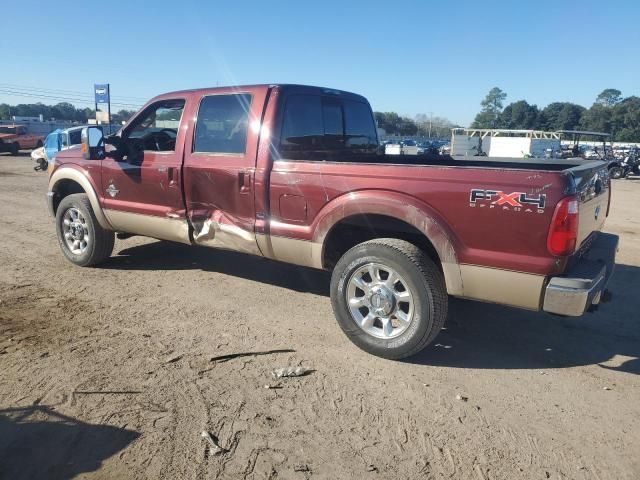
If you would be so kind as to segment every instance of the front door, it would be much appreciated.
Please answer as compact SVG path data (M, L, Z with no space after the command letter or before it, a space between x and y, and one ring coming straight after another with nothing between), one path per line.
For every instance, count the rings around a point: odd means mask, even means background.
M109 157L102 160L101 195L106 216L115 230L149 236L156 238L189 243L188 225L182 197L181 180L181 169L185 138L185 128L180 128L181 120L185 105L185 99L174 98L157 101L146 108L123 130L121 137L131 153L117 160Z
M185 195L189 217L194 230L193 239L197 244L259 254L255 236L254 174L261 116L266 94L265 90L249 88L245 90L212 90L209 95L205 92L201 97L196 120L192 120L194 133L187 138L184 168L185 182Z

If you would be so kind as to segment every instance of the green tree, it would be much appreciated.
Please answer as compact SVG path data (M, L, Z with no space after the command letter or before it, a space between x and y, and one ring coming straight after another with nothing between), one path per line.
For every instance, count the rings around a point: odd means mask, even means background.
M418 128L415 122L409 118L403 117L394 112L374 112L374 116L378 127L384 129L387 134L409 136L414 135L418 132Z
M546 107L540 112L539 128L550 131L565 130L570 130L580 128L580 121L583 113L587 110L579 105L568 102L553 102Z
M640 142L640 97L632 96L626 98L613 107L611 120L612 126L612 133L614 133L614 140L632 142Z
M501 128L514 129L534 129L538 128L539 117L540 113L537 106L528 104L525 100L519 100L521 101L514 102L506 106L500 115L498 123Z
M616 89L609 88L602 91L597 97L595 102L598 104L609 107L614 106L622 100L622 95L621 91Z
M502 111L503 103L507 96L507 94L498 87L493 87L481 102L481 111L477 114L471 127L478 128L498 128L499 118Z
M2 103L1 105L0 103L0 119L5 120L9 120L11 117L11 107L7 104L6 103Z
M581 128L585 130L601 132L612 133L613 127L612 120L613 112L613 108L606 106L600 103L594 103L591 108L590 108L583 113L580 122Z

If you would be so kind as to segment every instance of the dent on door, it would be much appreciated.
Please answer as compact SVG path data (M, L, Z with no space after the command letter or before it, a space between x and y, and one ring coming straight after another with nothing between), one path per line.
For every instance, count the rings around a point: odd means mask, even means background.
M235 221L222 211L219 210L212 213L209 217L204 220L197 220L193 221L193 238L195 244L204 246L237 251L251 254L260 255L254 232L239 227Z

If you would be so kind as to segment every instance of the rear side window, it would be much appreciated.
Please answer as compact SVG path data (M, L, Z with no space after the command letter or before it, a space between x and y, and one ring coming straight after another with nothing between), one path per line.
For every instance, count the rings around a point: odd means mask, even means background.
M368 104L334 97L297 94L288 97L285 107L280 146L280 156L284 159L343 161L364 161L363 154L363 149L377 149L377 138L372 114Z
M251 94L230 94L228 95L214 95L203 98L199 109L194 141L193 152L207 153L244 154L246 150L246 146L249 114L252 99Z

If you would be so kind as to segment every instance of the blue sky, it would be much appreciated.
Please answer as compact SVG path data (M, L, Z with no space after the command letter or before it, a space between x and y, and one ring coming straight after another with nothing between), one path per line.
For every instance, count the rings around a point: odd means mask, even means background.
M589 106L603 88L620 88L624 96L640 95L640 1L455 1L275 1L154 1L52 2L24 0L7 2L2 8L0 90L15 90L17 85L37 92L39 88L91 94L93 83L110 82L114 102L139 103L159 93L185 88L248 83L304 83L355 91L368 97L375 111L396 111L402 114L432 113L468 125L479 108L479 102L491 87L498 86L508 93L507 102L524 99L541 107L553 101L570 101ZM39 99L0 94L0 102L31 103ZM42 98L43 103L57 103L57 99Z

